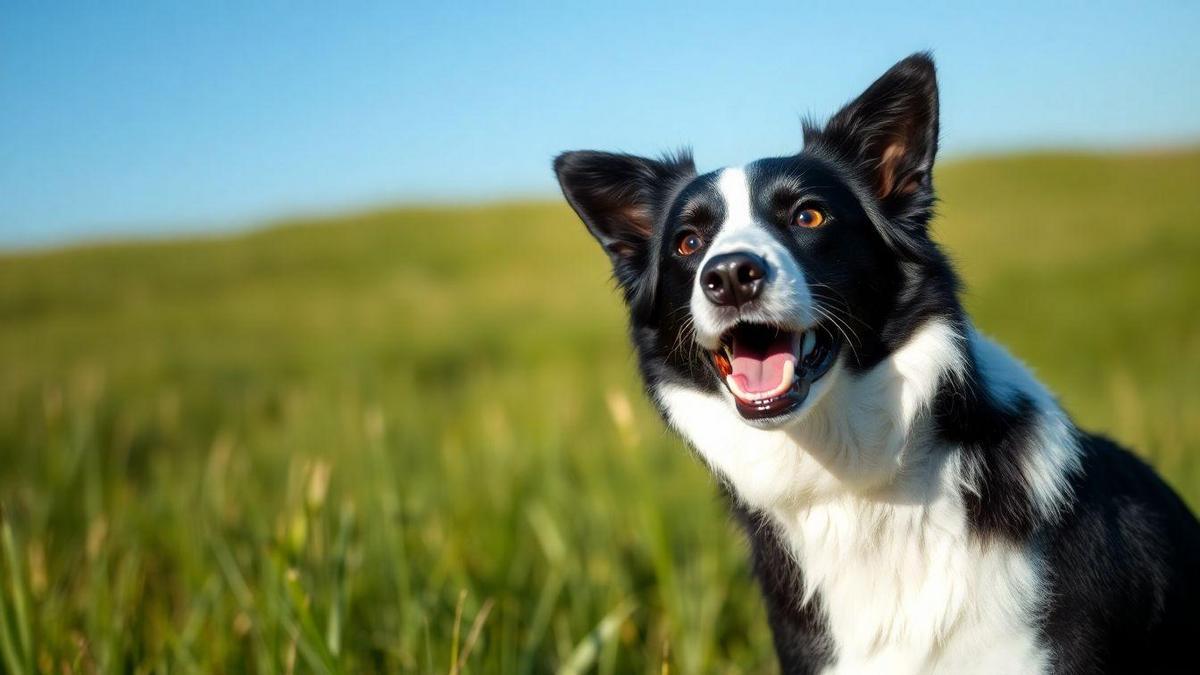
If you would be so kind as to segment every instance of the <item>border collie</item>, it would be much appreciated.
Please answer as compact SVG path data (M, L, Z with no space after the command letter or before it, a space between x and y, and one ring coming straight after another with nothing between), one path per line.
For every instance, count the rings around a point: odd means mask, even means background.
M1185 504L1141 460L1109 440L1080 430L1024 366L976 329L961 305L959 278L928 231L935 201L932 170L938 142L938 94L934 64L926 53L899 62L822 126L805 124L803 151L699 175L687 152L656 159L592 151L564 152L553 164L565 197L608 255L629 311L630 329L646 389L667 423L685 438L723 486L747 535L781 666L786 673L1044 673L1200 671L1200 543L1200 526Z

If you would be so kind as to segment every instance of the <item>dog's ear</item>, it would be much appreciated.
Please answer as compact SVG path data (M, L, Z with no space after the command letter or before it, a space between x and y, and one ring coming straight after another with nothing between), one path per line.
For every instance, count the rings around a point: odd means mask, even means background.
M590 151L575 151L561 154L554 160L554 168L564 196L611 259L616 278L629 296L649 265L649 242L674 190L685 180L695 175L694 161L686 151L659 161L631 155Z
M910 221L906 224L924 226L934 199L931 176L938 143L938 89L934 62L928 53L916 53L897 63L855 99L834 115L823 128L805 125L805 150L816 147L831 152L847 163L873 193L888 216Z

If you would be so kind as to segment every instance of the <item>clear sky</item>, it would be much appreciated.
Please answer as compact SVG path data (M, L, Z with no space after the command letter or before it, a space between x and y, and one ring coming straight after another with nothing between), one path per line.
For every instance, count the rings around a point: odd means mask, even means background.
M624 3L428 3L405 0L379 5L284 2L17 2L0 7L0 246L50 243L73 238L200 230L249 224L279 216L410 200L475 200L556 194L548 163L560 149L589 147L649 153L691 144L703 169L796 150L802 115L827 115L897 60L915 50L931 49L938 61L943 90L943 147L948 155L1038 147L1115 147L1200 141L1200 1L944 3L947 7L923 8L912 2L687 3L646 8Z

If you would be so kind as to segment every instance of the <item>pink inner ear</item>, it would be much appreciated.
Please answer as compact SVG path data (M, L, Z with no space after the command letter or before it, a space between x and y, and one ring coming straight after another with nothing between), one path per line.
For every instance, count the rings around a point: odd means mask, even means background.
M916 192L919 186L923 173L917 172L903 180L894 191L895 194L906 195L910 195Z
M905 143L899 139L895 139L885 147L880 156L878 171L879 175L878 190L877 194L879 198L884 198L904 187L895 185L899 165L907 150ZM910 192L916 186L904 188L905 192Z
M621 257L627 258L632 256L637 252L634 246L625 242L613 242L607 246L609 251Z
M652 232L652 225L649 213L647 209L639 205L630 205L621 208L619 212L620 216L635 232L648 239Z

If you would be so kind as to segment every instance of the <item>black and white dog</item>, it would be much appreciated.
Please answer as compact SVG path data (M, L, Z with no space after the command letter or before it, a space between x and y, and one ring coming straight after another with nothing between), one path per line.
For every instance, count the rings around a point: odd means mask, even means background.
M653 159L590 151L564 153L554 167L566 198L607 253L628 306L632 336L647 389L666 421L689 442L726 488L747 534L784 672L889 673L1200 672L1200 558L1200 525L1185 505L1145 464L1109 440L1079 430L1050 394L1019 362L976 330L960 303L958 277L927 231L935 199L931 173L938 142L938 93L934 65L927 54L903 59L821 127L806 125L802 152L698 176L688 154Z

